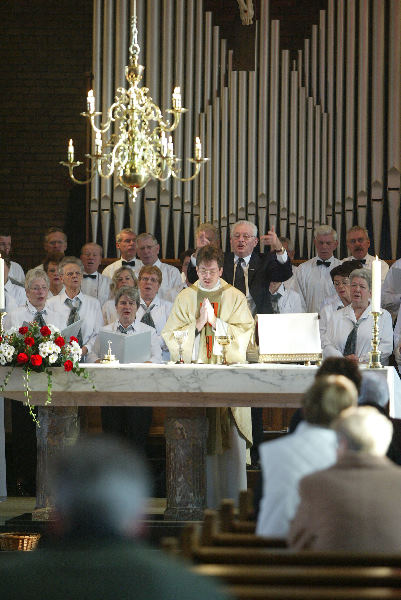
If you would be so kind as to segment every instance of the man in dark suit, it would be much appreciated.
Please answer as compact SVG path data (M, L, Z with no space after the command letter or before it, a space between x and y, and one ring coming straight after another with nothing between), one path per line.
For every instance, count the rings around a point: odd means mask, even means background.
M77 598L88 600L160 600L206 600L223 600L227 598L209 578L193 574L176 560L172 560L155 548L151 548L139 540L143 527L141 520L145 510L150 489L148 472L143 462L131 448L113 438L91 436L66 449L57 461L52 479L56 520L53 528L60 536L58 543L48 544L31 553L18 552L2 557L0 569L2 600L37 598L57 600L69 600Z
M296 550L371 552L398 552L401 544L401 468L390 461L385 455L392 436L392 425L385 415L380 414L375 407L368 406L345 409L331 427L337 431L339 444L337 463L331 467L303 478L300 483L300 503L289 532L289 545Z

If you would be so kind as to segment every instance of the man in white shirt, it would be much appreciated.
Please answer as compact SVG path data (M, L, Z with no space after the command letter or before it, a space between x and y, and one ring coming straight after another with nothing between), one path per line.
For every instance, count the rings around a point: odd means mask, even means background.
M401 302L401 259L398 259L393 263L388 272L382 287L382 306L390 312L394 321L397 317Z
M5 301L5 310L8 312L13 309L21 305L25 304L26 300L26 294L24 288L20 285L13 283L12 282L9 277L10 264L10 260L6 257L4 260L4 283Z
M25 275L23 270L21 266L17 263L11 260L10 261L9 278L14 282L18 282L23 284L25 279ZM11 251L11 236L8 232L0 233L0 254L3 258L10 257Z
M376 259L371 255L367 253L370 246L370 241L367 230L361 226L355 225L347 233L346 239L347 247L351 255L349 256L342 261L356 260L361 262L364 268L371 270L372 268L372 262ZM381 278L383 283L389 270L389 266L385 261L381 260Z
M102 274L111 280L116 270L123 266L127 266L137 273L138 273L143 264L136 256L137 246L137 234L130 228L125 228L118 233L116 239L116 247L122 257L109 265L103 270Z
M65 287L59 294L48 300L48 306L59 314L63 328L79 320L82 320L80 332L82 339L82 355L85 356L92 348L97 335L104 322L99 301L97 299L82 293L81 288L83 269L82 261L75 257L65 257L61 262L59 266L60 273Z
M302 296L297 292L287 287L287 282L270 282L267 294L274 314L295 313L302 313L306 312L306 308Z
M160 342L163 360L167 361L171 360L168 348L161 335L172 308L172 303L166 300L159 298L158 291L162 282L162 274L159 268L155 266L143 266L138 276L138 286L140 294L140 304L137 311L136 319L154 328L157 334L160 338Z
M330 274L331 269L342 263L332 255L338 244L337 234L333 228L328 225L320 225L315 232L314 244L317 252L317 256L301 264L296 271L295 276L295 280L292 289L300 293L304 300L307 312L318 313L324 300L335 293L335 289Z
M181 275L179 271L176 267L161 262L158 256L160 250L160 246L156 238L151 233L143 233L138 236L137 241L137 252L144 266L155 266L159 268L162 274L162 282L158 293L159 297L168 301L173 302L177 295L184 287L181 279Z
M82 247L80 257L84 267L82 286L81 287L83 293L91 296L97 298L102 306L110 297L110 285L112 280L97 271L101 263L103 252L102 247L95 243L91 242L86 244Z

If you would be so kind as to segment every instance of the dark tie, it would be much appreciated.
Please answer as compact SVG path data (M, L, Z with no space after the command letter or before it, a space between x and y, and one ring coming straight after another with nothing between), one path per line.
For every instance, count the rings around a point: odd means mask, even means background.
M34 321L35 321L38 323L39 327L43 327L47 324L46 323L43 317L43 312L45 311L41 310L43 311L37 311L34 317Z
M141 304L142 308L146 311L142 317L141 322L156 329L151 313L151 311L155 305L153 303L150 307L146 307L146 305Z
M349 334L346 341L343 354L344 356L348 356L356 353L357 332L360 322L358 322L354 324L353 328Z
M244 271L242 266L245 262L243 258L238 258L236 265L235 276L233 286L242 292L246 295L246 291L245 276Z
M122 266L129 266L134 267L135 265L135 260L127 261L122 260Z
M96 274L88 274L84 273L83 276L84 279L87 279L88 278L96 280L97 276Z
M318 259L316 263L318 266L322 265L326 267L330 267L331 265L332 264L328 261L326 261Z
M278 314L280 313L279 309L278 304L279 299L283 296L281 295L283 294L277 293L273 294L270 294L270 298L274 314Z
M355 259L358 260L360 263L365 264L366 264L366 259Z
M130 325L126 328L122 325L120 324L117 329L119 329L117 330L123 334L128 334L128 332L131 328L133 331L132 325Z
M75 307L73 302L70 298L66 298L65 303L70 309L69 316L67 322L67 326L71 325L79 320L79 310L82 303L78 297L75 302ZM78 342L81 347L83 344L81 329L80 329L77 336Z

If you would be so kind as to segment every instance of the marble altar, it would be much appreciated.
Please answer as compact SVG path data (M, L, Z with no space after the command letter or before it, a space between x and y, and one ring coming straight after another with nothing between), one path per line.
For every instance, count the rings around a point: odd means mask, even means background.
M165 429L167 456L166 472L167 476L167 506L165 518L176 520L201 519L205 503L205 476L207 424L204 407L228 406L298 407L302 394L313 383L317 366L274 364L204 365L144 364L109 366L94 364L86 367L95 386L95 391L90 381L65 372L60 368L53 368L53 396L51 406L44 406L47 398L47 377L42 374L31 374L30 381L32 403L39 406L39 419L43 425L38 430L38 482L37 507L46 507L49 503L46 472L48 459L59 446L73 442L79 431L77 406L105 406L109 405L158 406L168 407ZM390 416L401 419L401 382L393 366L373 371L387 380L390 393ZM15 368L8 382L5 392L8 398L25 401L22 370ZM8 369L0 367L0 382L4 380Z

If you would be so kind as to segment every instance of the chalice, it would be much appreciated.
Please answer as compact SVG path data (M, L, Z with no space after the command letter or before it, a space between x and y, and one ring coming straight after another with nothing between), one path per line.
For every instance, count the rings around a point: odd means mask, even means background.
M175 340L177 341L179 353L179 360L174 364L184 364L183 355L183 345L188 335L188 330L175 330L173 333Z
M112 352L111 348L112 344L111 340L108 340L108 350L107 355L106 353L101 361L100 359L100 363L104 365L114 366L118 364L119 364L119 360L112 354Z
M228 364L226 358L226 352L227 346L231 343L232 337L233 336L225 335L219 335L215 337L220 346L222 346L222 359L221 363L222 365L226 365Z

